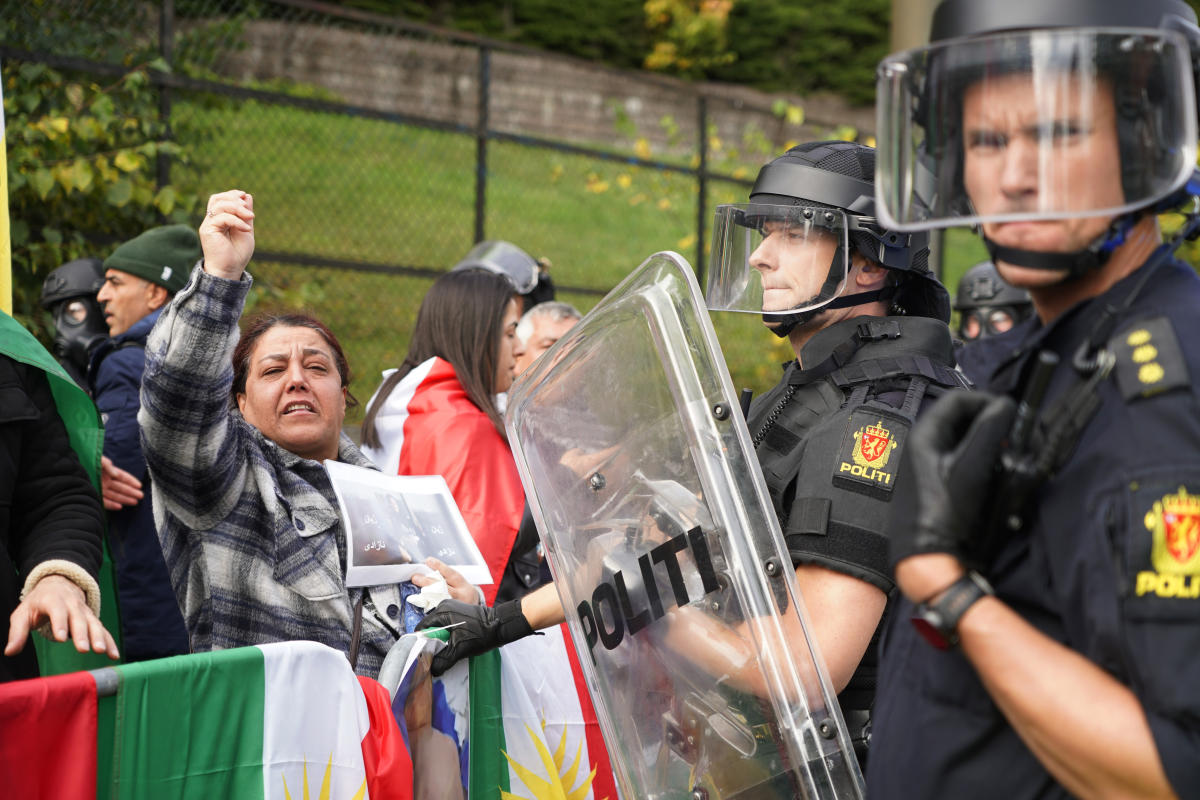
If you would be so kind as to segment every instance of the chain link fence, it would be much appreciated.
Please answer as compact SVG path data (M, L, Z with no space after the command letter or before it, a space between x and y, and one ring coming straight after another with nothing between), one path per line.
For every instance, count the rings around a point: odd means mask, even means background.
M703 281L711 213L717 203L742 201L759 166L794 141L868 133L870 111L830 108L828 121L793 104L742 90L694 86L308 0L108 0L30 0L0 9L6 95L19 81L20 64L41 64L100 82L116 80L144 64L158 95L157 120L178 147L155 155L156 183L205 196L231 187L252 192L256 201L255 309L304 308L323 318L342 339L356 375L351 389L365 404L384 370L402 360L422 296L431 281L481 239L501 237L550 262L559 297L585 311L652 252L675 249L692 261ZM736 381L765 388L786 352L764 348L757 320L717 321Z

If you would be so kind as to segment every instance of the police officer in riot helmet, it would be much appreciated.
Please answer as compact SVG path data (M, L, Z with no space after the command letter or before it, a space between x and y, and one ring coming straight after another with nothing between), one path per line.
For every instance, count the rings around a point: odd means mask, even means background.
M50 272L44 281L41 294L41 305L53 315L55 327L54 352L60 363L77 384L86 388L86 370L92 352L99 343L108 338L108 328L96 296L104 281L104 273L101 259L83 258L70 261Z
M753 404L748 422L818 640L861 758L865 753L876 674L872 642L893 585L887 566L884 533L898 466L909 426L927 399L965 383L953 366L949 295L928 269L927 235L898 234L879 225L873 215L874 150L855 143L833 141L799 145L763 168L747 203L717 208L707 300L710 309L754 312L774 334L788 338L797 354L779 385ZM458 660L565 620L555 587L549 584L518 600L484 609L446 600L421 624L429 626L458 625L433 663L436 673Z
M1036 316L1006 333L964 347L963 367L983 392L946 394L914 428L904 457L908 465L889 538L897 586L904 596L884 635L868 785L874 797L946 797L1191 796L1200 782L1200 662L1200 406L1194 381L1200 373L1200 278L1173 255L1181 241L1199 231L1196 102L1200 39L1195 13L1183 0L1006 0L945 0L934 14L930 45L887 57L879 66L879 214L893 226L914 232L965 224L976 226L1004 282L1029 291ZM1179 232L1164 238L1157 215L1165 210L1183 210Z
M776 387L752 403L747 422L811 618L860 758L864 755L876 679L874 639L892 587L884 535L907 431L927 400L966 383L954 368L948 293L928 269L928 235L899 233L880 224L875 215L873 183L875 151L849 142L817 142L797 146L762 168L747 203L721 206L716 211L713 254L706 297L710 309L757 313L776 335L788 337L796 355Z
M1012 286L1001 279L994 265L989 261L983 261L968 269L961 278L956 291L954 310L959 313L958 336L963 342L971 342L1004 333L1033 314L1032 302L1026 290Z

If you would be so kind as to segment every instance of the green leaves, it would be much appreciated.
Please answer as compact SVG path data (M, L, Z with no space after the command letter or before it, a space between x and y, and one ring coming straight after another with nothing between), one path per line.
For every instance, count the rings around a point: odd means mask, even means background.
M34 64L7 61L1 64L8 149L9 195L14 285L14 312L38 326L40 286L45 274L71 258L106 255L108 248L94 245L95 236L119 242L166 221L189 221L201 198L174 185L157 185L157 158L163 153L184 161L187 154L176 142L167 140L168 130L159 115L159 90L151 79L152 69L165 69L165 63L146 63L114 80L69 73Z

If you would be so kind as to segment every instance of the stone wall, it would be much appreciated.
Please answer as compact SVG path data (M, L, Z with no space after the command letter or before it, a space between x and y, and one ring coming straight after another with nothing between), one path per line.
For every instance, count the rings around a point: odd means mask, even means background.
M827 137L838 125L852 125L862 138L874 132L873 108L849 108L835 97L790 97L719 84L696 85L669 78L617 70L579 59L508 47L491 51L489 125L493 130L589 145L629 147L634 143L617 131L620 112L634 125L635 137L646 137L655 152L695 152L698 97L707 96L709 119L721 139L736 146L748 130L756 129L779 150L787 142ZM343 102L385 112L406 114L473 129L478 122L479 49L472 45L418 37L280 21L246 22L242 47L223 56L217 69L234 79L284 79L325 88ZM788 124L770 110L780 96L806 111L803 125ZM669 116L679 128L671 138L660 121Z

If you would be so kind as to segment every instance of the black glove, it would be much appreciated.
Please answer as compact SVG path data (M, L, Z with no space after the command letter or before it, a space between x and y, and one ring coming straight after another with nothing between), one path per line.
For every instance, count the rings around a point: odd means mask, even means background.
M492 607L471 604L452 599L445 599L423 619L416 630L454 625L450 630L447 645L433 657L431 668L433 676L441 675L461 659L481 654L534 633L521 611L520 599L502 603Z
M987 532L985 514L997 474L996 469L1002 443L1011 429L1016 407L1011 398L980 392L954 391L941 398L915 423L906 445L901 470L906 486L898 486L889 526L890 559L892 566L906 557L922 553L948 553L967 563L973 563Z

